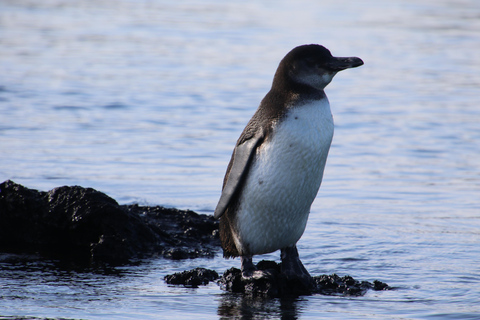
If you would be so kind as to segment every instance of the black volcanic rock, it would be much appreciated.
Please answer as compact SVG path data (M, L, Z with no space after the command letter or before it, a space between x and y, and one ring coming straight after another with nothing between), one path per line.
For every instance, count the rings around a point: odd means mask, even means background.
M329 275L313 276L313 285L307 289L300 281L288 280L281 274L281 265L273 261L268 261L262 260L257 265L257 269L266 272L266 276L249 278L247 279L243 278L240 269L234 268L225 271L221 277L217 282L223 290L234 293L239 293L246 297L253 298L275 298L296 297L304 295L320 294L325 295L362 296L369 290L373 290L377 291L394 289L385 283L376 280L372 283L365 281L359 281L347 275L342 277L335 274ZM205 285L214 280L219 278L218 274L213 270L202 268L198 268L190 270L165 276L164 279L168 284L180 285L197 288L200 285Z
M191 270L181 272L170 275L165 276L164 279L168 284L181 285L188 287L196 288L200 285L207 285L210 281L214 281L220 277L216 271L203 268L196 268Z
M165 257L171 259L182 259L202 257L213 257L215 252L220 249L220 242L218 236L218 221L211 216L199 214L189 210L180 210L172 208L166 208L159 206L152 207L132 205L122 206L123 209L135 215L139 215L150 229L158 236L157 243L162 246L161 254Z
M186 211L161 207L144 207L136 205L119 205L115 200L96 190L77 186L55 188L46 193L26 188L9 180L0 184L0 250L20 252L25 251L36 251L64 259L85 263L106 263L121 264L135 259L159 255L173 259L193 258L203 256L212 256L219 249L218 224L211 216L197 214L192 211Z
M61 260L84 264L121 264L131 262L135 259L159 256L171 259L181 259L201 257L211 257L221 248L218 236L218 222L211 216L201 215L189 210L170 209L158 206L152 207L133 205L119 205L115 200L96 190L77 186L56 188L46 192L35 191L8 180L0 184L0 251L17 252L38 252ZM316 294L337 294L353 296L363 295L368 290L391 290L388 285L379 281L369 282L356 280L349 276L325 275L313 277L312 288L306 288L298 281L286 279L281 273L280 265L273 261L260 261L257 265L258 269L266 271L268 276L249 279L243 278L239 269L232 268L224 272L218 282L223 289L230 292L239 293L249 297L273 298ZM166 276L165 281L170 284L179 284L190 287L196 287L217 279L218 275L215 271L201 268Z
M307 288L297 281L287 280L280 272L280 265L273 261L260 261L257 265L257 269L269 272L267 277L253 278L247 279L243 278L240 270L236 268L231 268L224 273L218 282L224 290L236 293L241 293L247 296L273 298L316 294L333 295L359 296L363 295L369 290L389 290L393 289L385 283L375 280L373 284L367 281L358 281L349 276L339 277L337 274L316 276L313 277L314 284L312 288Z

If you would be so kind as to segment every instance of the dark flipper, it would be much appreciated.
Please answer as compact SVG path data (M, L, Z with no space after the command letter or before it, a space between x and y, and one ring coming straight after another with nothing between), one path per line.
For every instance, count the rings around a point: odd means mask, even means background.
M248 169L249 164L251 161L257 147L263 138L263 131L260 130L257 134L237 145L234 151L232 158L233 163L227 175L226 181L221 196L214 213L214 217L217 219L222 216L230 203L233 196L240 186L242 180Z

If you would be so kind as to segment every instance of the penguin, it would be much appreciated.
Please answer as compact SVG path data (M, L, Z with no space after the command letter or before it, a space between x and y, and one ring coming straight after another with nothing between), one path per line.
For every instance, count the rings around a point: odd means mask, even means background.
M281 272L288 279L298 279L308 287L312 282L312 278L300 260L296 244L304 232L312 204L320 188L327 158L334 132L334 124L329 102L324 90L338 71L363 65L363 61L357 57L334 57L329 50L319 44L296 46L281 60L274 76L271 88L248 123L237 141L225 174L221 196L214 212L214 217L219 220L219 234L225 258L240 257L242 277L246 278L266 276L263 271L257 270L252 260L253 255L269 253L280 250L281 264Z

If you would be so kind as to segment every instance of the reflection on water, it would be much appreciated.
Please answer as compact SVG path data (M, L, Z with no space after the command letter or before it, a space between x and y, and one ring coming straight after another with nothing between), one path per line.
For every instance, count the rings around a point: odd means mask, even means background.
M298 319L300 314L298 309L302 307L302 303L305 303L301 299L289 298L271 300L271 299L252 298L244 297L242 295L224 294L221 299L218 310L219 319L286 319Z
M314 318L383 319L387 318L478 319L480 292L480 225L478 196L480 189L480 111L478 107L480 22L480 4L477 0L453 1L340 1L261 2L219 1L187 2L103 0L93 2L6 0L0 3L0 180L11 179L30 188L48 190L61 185L80 185L102 190L122 203L164 204L211 214L220 194L221 181L236 139L268 89L279 60L295 45L320 42L338 56L360 56L365 62L364 67L338 74L326 90L331 103L336 130L323 181L305 233L298 245L302 260L312 274L335 273L370 281L379 279L401 289L390 292L372 292L357 298L314 296L291 300L253 300L223 293L215 284L196 289L167 286L162 279L167 274L196 267L212 268L220 273L240 262L221 258L180 261L155 260L114 269L86 270L31 256L0 255L0 316L52 318L207 319L216 318ZM276 252L259 258L278 259Z

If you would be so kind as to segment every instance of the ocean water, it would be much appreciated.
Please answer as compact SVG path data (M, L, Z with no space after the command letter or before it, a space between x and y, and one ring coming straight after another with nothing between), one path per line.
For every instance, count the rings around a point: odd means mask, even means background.
M304 43L321 43L338 56L359 56L366 62L362 67L340 72L326 89L337 126L322 185L312 209L306 232L298 244L301 257L310 274L335 273L369 281L379 279L398 289L391 291L369 292L363 297L313 295L292 300L252 300L223 292L215 283L195 289L165 285L164 275L201 266L221 272L239 264L238 260L224 260L219 253L215 258L180 261L152 259L133 266L84 270L32 255L0 254L0 319L26 318L81 319L426 319L480 319L480 13L480 2L475 0L309 1L243 1L81 0L1 0L0 5L0 181L11 179L33 189L47 190L63 185L79 185L103 191L123 204L163 205L212 214L220 193L223 176L236 139L269 88L278 63L291 48ZM278 259L278 252L257 259Z

